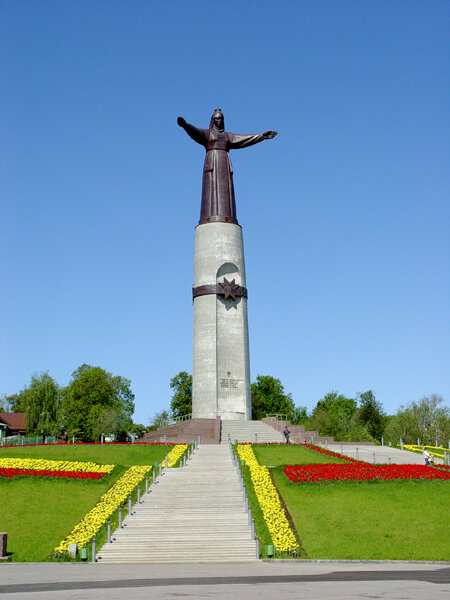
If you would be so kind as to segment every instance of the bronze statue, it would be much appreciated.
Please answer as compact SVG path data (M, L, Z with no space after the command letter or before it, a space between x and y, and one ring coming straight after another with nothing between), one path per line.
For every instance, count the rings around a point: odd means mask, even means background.
M209 129L200 129L186 122L184 118L178 117L177 122L179 126L183 128L192 139L206 148L206 155L203 174L201 211L199 223L218 222L227 222L237 224L232 165L229 156L229 150L244 148L258 143L266 139L273 139L278 133L274 131L267 131L262 134L254 134L244 135L231 133L224 130L224 118L220 109L216 109L211 118Z

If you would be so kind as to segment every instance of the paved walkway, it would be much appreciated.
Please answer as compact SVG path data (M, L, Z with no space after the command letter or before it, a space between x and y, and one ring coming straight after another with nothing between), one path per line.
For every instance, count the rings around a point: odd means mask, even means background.
M160 564L132 565L33 563L0 565L0 600L110 600L135 599L166 600L171 599L196 600L204 598L231 600L271 600L275 598L349 600L368 598L439 600L447 600L450 589L450 563L367 562L311 561L260 561L251 563L221 564Z
M354 458L373 464L375 455L376 464L387 464L390 462L393 464L416 464L425 465L424 458L419 454L386 446L359 446L355 444L341 446L338 442L334 444L326 446L322 445L323 448L327 448L332 451ZM443 464L443 459L435 459L436 464Z

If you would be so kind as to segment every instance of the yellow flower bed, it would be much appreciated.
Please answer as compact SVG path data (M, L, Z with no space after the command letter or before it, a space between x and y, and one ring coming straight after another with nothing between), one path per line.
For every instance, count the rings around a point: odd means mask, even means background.
M61 554L67 551L70 544L76 543L80 547L85 546L100 529L107 520L114 512L127 498L138 484L144 479L145 475L151 471L152 466L134 466L128 469L125 473L108 491L103 494L98 502L74 528L70 534L53 550Z
M441 447L436 447L424 445L424 449L429 451L428 452L432 455L439 458L445 459L445 455L446 449ZM408 445L404 444L404 449L418 453L422 454L422 446L414 445Z
M32 459L8 458L0 458L0 468L5 468L29 470L49 470L69 472L77 471L86 472L92 472L110 474L113 470L115 465L101 465L91 462L65 461L60 460Z
M238 455L241 461L243 459L249 468L251 477L257 498L261 507L266 523L274 545L277 550L283 552L290 552L298 549L298 544L293 531L287 519L278 494L272 482L267 467L259 465L252 448L250 445L238 445Z
M179 458L180 458L187 448L189 444L177 444L177 445L173 447L173 448L168 455L168 468L170 468L174 467Z

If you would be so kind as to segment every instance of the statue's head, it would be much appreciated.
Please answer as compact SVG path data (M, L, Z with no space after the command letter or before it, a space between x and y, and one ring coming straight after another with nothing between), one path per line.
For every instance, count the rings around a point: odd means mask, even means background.
M214 128L220 131L224 131L224 118L221 109L216 109L213 114L211 118L210 125L210 129Z

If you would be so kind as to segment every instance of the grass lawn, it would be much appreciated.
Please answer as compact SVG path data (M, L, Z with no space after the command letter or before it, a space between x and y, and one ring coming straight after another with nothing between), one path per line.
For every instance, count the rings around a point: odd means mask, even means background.
M151 465L158 460L162 460L166 453L170 452L173 446L155 445L140 445L136 444L122 445L54 445L30 447L9 447L0 449L0 458L4 457L31 458L57 460L82 461L92 461L98 464L112 464L125 466L142 465Z
M448 516L450 509L449 481L410 481L364 482L331 482L316 484L291 484L279 466L271 472L294 521L308 558L321 559L385 559L408 560L450 560L450 523Z
M101 446L61 446L15 447L0 450L0 457L35 458L81 461L93 461L100 464L115 464L116 468L111 475L97 481L42 478L38 477L0 478L0 516L1 530L8 533L8 552L13 552L12 561L45 561L54 548L67 536L79 520L95 505L99 498L124 472L129 466L151 464L163 459L166 453L170 452L172 446L155 445Z
M260 465L272 466L287 465L317 464L344 463L347 461L332 457L309 449L300 445L252 445L254 453Z

